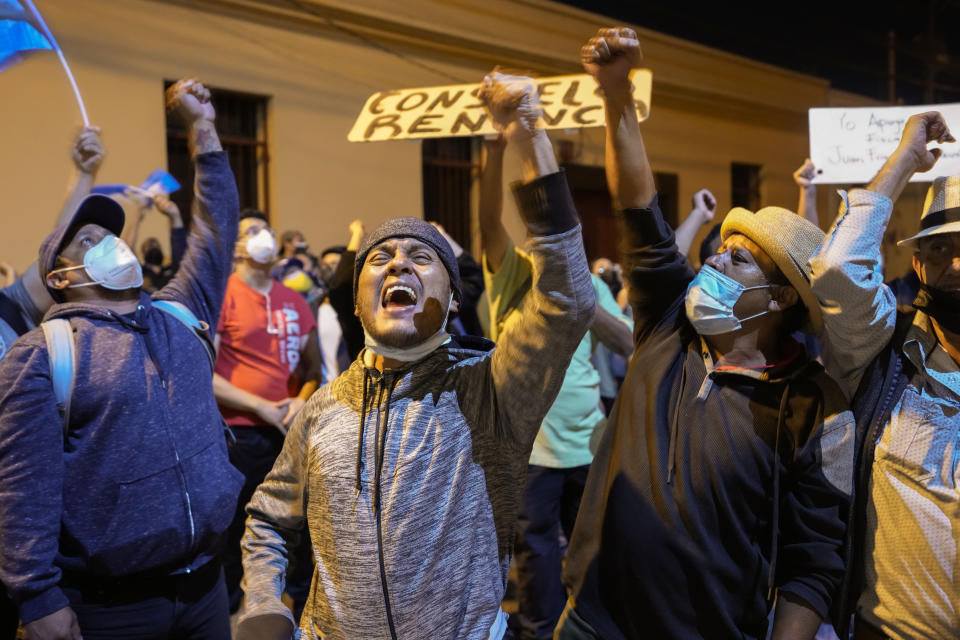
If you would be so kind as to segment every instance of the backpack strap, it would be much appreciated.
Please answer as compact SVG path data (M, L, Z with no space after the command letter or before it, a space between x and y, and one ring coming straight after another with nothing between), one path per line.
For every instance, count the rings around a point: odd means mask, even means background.
M69 426L70 408L76 373L75 347L73 330L68 320L63 318L55 318L41 323L47 346L51 377L58 409L63 419L65 437ZM212 371L215 363L215 351L208 332L209 325L198 319L184 304L174 301L161 300L152 302L154 306L173 317L189 328L201 342L205 349Z
M209 335L209 326L206 322L199 320L193 312L185 305L179 302L170 300L152 300L153 306L168 314L183 324L194 332L203 345L207 354L211 369L212 371L215 364L216 356L214 348Z
M51 377L58 409L62 417L65 437L69 426L70 408L76 372L75 346L73 330L68 320L61 318L55 318L41 323L47 346Z

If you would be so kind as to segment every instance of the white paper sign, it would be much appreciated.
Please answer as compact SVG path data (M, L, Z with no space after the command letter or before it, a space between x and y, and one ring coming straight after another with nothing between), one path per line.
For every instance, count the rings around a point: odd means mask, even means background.
M815 108L809 110L810 144L810 157L819 172L814 181L820 183L862 184L870 181L899 143L905 123L911 115L931 111L941 111L952 133L960 133L960 102L951 104L884 107L835 108ZM914 175L912 181L931 181L938 176L960 174L960 143L942 144L943 154L931 171ZM931 148L941 145L932 144Z
M480 84L465 84L446 86L386 91L379 92L369 97L347 137L350 142L361 142L418 138L487 135L496 132L477 96ZM543 115L539 124L544 129L572 129L605 125L603 102L595 80L587 74L534 78L538 89ZM646 119L650 111L652 73L644 68L632 72L633 92L640 120Z

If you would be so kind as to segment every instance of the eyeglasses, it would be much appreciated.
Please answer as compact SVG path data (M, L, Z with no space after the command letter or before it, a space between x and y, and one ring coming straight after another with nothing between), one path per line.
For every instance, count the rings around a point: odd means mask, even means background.
M276 231L272 228L266 225L260 226L253 225L249 227L244 231L244 235L249 236L254 236L266 229L272 236L276 237Z

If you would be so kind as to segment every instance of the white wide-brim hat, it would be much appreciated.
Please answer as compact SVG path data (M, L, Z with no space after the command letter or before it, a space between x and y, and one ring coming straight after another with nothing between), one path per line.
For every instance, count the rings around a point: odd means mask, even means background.
M946 233L960 233L960 175L936 178L928 190L925 200L922 216L920 222L920 232L897 243L899 247L924 237Z

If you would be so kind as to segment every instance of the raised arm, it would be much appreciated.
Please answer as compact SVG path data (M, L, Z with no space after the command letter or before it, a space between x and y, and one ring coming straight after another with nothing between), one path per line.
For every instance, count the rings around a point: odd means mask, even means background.
M177 271L186 251L187 236L181 213L178 206L171 200L167 194L161 193L154 198L154 205L160 213L167 217L169 225L169 237L171 252L171 267Z
M675 233L677 247L681 254L688 257L696 235L703 226L710 223L714 218L717 204L716 199L708 189L700 189L693 197L693 207L689 215L678 226Z
M927 150L927 144L932 141L947 142L953 139L941 115L935 111L912 116L906 123L901 142L866 189L858 189L843 195L839 214L820 248L809 261L812 271L812 288L824 310L824 362L828 371L840 384L849 397L853 395L865 368L889 341L893 333L896 319L896 299L884 282L880 262L880 246L896 199L914 173L931 169L941 154L939 149Z
M815 225L819 226L819 222L817 210L817 187L813 180L816 174L816 167L808 157L802 166L793 173L793 178L799 189L799 198L798 202L797 213Z
M136 197L139 204L137 213L135 219L125 224L122 234L122 238L127 245L136 251L138 243L140 229L144 220L152 205L150 200L145 201L131 189L126 189L124 194Z
M105 155L105 151L99 136L100 128L87 126L83 128L75 139L71 154L75 170L75 177L54 226L59 226L69 220L81 202L90 192L97 173ZM44 281L45 274L38 273L35 261L24 272L19 280L34 309L24 309L37 324L48 308L54 303L47 290Z
M208 90L195 81L181 80L167 90L167 107L185 123L189 133L189 143L196 171L194 210L184 258L180 268L173 280L156 294L156 298L177 300L187 305L198 317L212 327L216 327L228 277L232 269L233 251L237 233L239 204L235 180L229 166L227 155L222 149L214 123L215 115Z
M485 262L488 270L495 273L499 268L510 243L508 235L502 223L502 181L503 159L506 140L502 135L484 140L483 162L480 175L478 213L481 242L481 260Z
M652 173L647 158L632 97L629 76L630 70L641 62L640 45L632 29L603 29L580 51L585 70L595 77L603 93L607 120L606 149L606 172L611 195L620 209L622 262L624 266L633 313L635 342L641 341L663 317L668 308L683 294L693 274L688 262L677 248L674 232L664 220L657 201Z
M540 115L535 86L530 79L494 73L487 77L481 96L497 126L520 157L523 170L523 183L514 187L521 215L529 233L527 248L531 264L532 281L520 318L501 335L491 358L491 377L500 417L498 424L517 445L528 450L545 414L558 392L573 353L592 322L595 300L591 279L583 248L579 222L564 175L558 168L552 146L544 131L535 127Z
M329 290L328 294L331 305L337 314L338 319L350 359L355 359L364 346L364 332L359 319L355 314L355 307L353 295L353 276L356 259L356 252L365 233L364 224L359 220L354 220L349 227L351 236L346 251L342 254L338 267L328 283Z
M99 127L88 126L83 128L76 138L72 152L72 157L76 173L72 184L55 226L59 226L68 221L81 202L91 191L98 171L105 155L105 150L99 137L100 131Z
M595 276L593 281L597 304L595 317L590 330L592 335L614 353L627 358L631 356L634 348L633 339L633 322L625 316L617 304L607 284Z
M632 95L632 87L629 75L631 69L639 66L642 60L642 52L635 31L625 28L602 29L581 49L581 60L586 71L596 79L604 96L606 127L606 173L609 191L616 209L647 208L656 196L656 188L640 131L637 112Z

